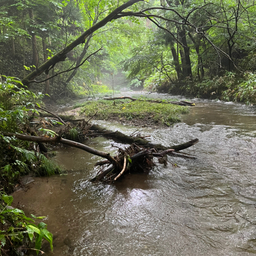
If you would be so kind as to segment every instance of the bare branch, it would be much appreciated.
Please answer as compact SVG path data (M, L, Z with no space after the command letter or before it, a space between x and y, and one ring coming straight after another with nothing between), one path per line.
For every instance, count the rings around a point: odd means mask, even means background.
M79 148L90 153L107 159L115 166L117 165L117 161L108 153L102 152L88 146L84 144L70 140L59 137L55 137L51 138L38 136L33 136L21 134L11 133L3 133L4 136L14 136L18 139L28 141L40 142L49 143L60 143L68 145L74 147Z
M76 69L83 65L92 55L94 55L101 50L103 49L101 48L91 54L82 62L78 65L74 67L67 70L66 70L59 72L52 76L46 79L39 81L34 80L33 82L37 83L41 83L51 79L63 73L66 73Z

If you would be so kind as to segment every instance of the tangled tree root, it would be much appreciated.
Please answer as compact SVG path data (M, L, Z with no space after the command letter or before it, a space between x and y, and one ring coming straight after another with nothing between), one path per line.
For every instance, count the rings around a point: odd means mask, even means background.
M161 163L166 164L166 155L174 153L174 149L169 149L159 152L155 148L146 149L135 144L133 144L125 149L119 149L118 155L114 157L117 163L116 165L112 164L108 161L102 161L95 164L103 166L100 171L95 178L91 179L92 182L100 181L103 182L113 182L120 178L123 175L127 173L137 173L144 172L148 173L155 165L153 158L158 157Z

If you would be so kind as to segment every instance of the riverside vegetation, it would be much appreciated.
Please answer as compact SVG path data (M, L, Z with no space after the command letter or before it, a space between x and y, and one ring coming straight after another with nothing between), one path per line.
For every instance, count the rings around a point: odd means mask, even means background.
M0 255L19 255L30 250L35 250L38 255L43 240L49 241L52 249L53 236L47 229L47 225L42 222L36 222L37 216L27 217L22 210L11 207L13 197L6 194L13 191L14 187L20 182L20 176L31 173L37 176L42 176L56 174L60 172L59 168L53 163L47 159L45 155L41 154L34 150L34 143L28 142L23 142L14 137L4 136L5 131L23 133L29 129L29 117L38 111L34 108L41 101L41 97L35 94L23 87L18 87L22 83L14 77L3 77L5 81L0 83L0 152L1 156L0 163ZM44 217L39 217L39 219L44 219Z
M40 106L42 95L33 93L25 88L19 80L13 77L2 76L3 80L0 84L0 96L1 100L0 107L0 150L3 157L0 162L0 229L0 250L3 255L18 255L27 251L35 250L39 254L41 246L43 240L49 241L52 249L52 235L47 229L46 223L41 222L35 225L36 216L32 215L32 218L26 216L22 210L11 207L12 197L7 195L20 183L21 176L28 174L39 176L48 176L60 173L60 169L46 157L45 150L42 150L42 145L34 140L20 140L19 134L30 134L34 138L39 135L49 141L54 137L58 140L56 132L52 130L55 125L62 126L64 123L67 130L60 135L73 140L77 140L79 135L79 124L72 126L66 124L63 120L43 119L36 126L32 127L33 119L40 115L38 109L45 109ZM166 101L153 102L146 99L140 98L134 101L126 100L127 99L111 101L104 100L86 101L80 111L89 118L106 119L112 119L124 122L131 122L141 125L156 125L160 126L165 125L169 126L173 123L179 121L179 115L189 112L187 107L174 105ZM155 150L156 156L161 157L165 154L170 152L168 150L158 154ZM153 165L153 161L146 169L149 170ZM137 147L136 152L140 152L142 148ZM145 152L142 157L146 157ZM39 217L40 220L45 217ZM51 122L52 126L48 126ZM121 156L119 156L121 162Z
M188 107L173 105L162 99L160 102L152 102L144 98L140 98L140 100L132 101L128 99L123 99L111 101L107 100L89 101L82 104L80 112L84 115L88 117L93 117L97 119L110 120L114 120L125 123L129 123L137 125L142 126L148 125L169 126L175 122L180 121L180 115L183 114L188 113Z
M2 254L19 255L26 251L30 243L34 241L34 247L38 254L43 238L52 244L52 239L44 224L36 225L19 210L10 208L12 199L7 194L13 190L22 175L32 172L36 175L50 175L60 173L59 168L49 161L47 157L39 152L40 144L19 140L14 136L4 136L5 132L41 135L48 137L57 135L42 123L32 132L28 120L38 114L37 108L43 97L64 102L68 97L85 96L93 96L101 91L107 93L122 87L188 94L199 97L207 97L255 104L256 98L256 61L254 35L256 6L254 1L192 1L154 1L133 0L125 1L48 0L44 1L32 0L2 0L0 6L0 138L0 152L2 156L0 163L0 201L1 230L0 237L0 249ZM168 125L178 120L178 113L185 113L187 109L169 105L161 106L153 103L141 102L116 101L111 103L100 101L98 109L97 103L86 103L82 110L89 116L133 121L139 118L146 124L156 124ZM74 127L70 134L72 138L77 134ZM139 107L141 112L136 112Z

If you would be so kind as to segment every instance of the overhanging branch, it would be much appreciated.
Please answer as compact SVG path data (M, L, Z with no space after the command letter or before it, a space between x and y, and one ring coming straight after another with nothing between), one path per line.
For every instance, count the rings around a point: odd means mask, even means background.
M66 73L76 69L83 65L91 56L95 54L101 50L103 49L101 48L91 54L82 62L78 65L72 68L59 72L52 76L46 79L39 81L34 81L36 80L32 81L36 83L41 83L51 79L63 73Z

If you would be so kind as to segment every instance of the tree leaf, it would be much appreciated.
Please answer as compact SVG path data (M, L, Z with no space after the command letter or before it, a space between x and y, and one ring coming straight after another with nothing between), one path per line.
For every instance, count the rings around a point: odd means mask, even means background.
M13 201L13 197L11 196L9 196L5 194L2 195L2 199L9 207L11 205Z
M29 230L34 232L35 233L40 234L40 229L34 225L30 224L26 226L27 230L28 228Z
M6 240L5 235L1 234L0 235L0 248L4 247L6 243Z

